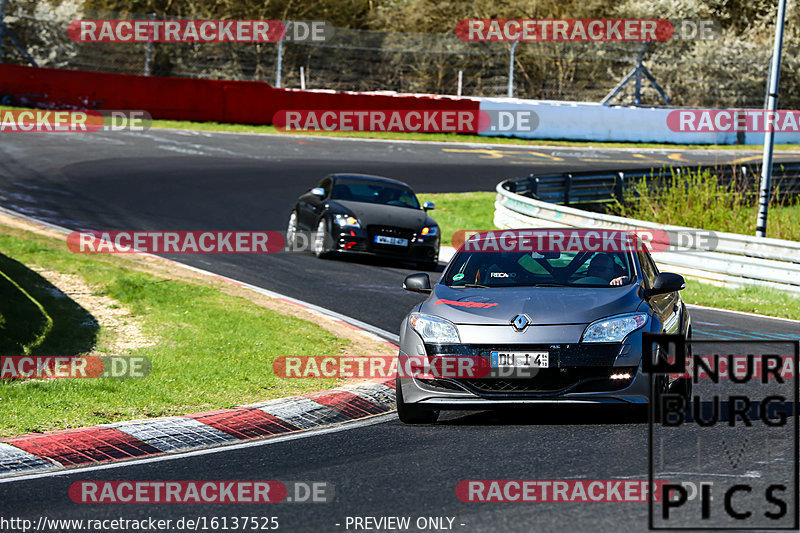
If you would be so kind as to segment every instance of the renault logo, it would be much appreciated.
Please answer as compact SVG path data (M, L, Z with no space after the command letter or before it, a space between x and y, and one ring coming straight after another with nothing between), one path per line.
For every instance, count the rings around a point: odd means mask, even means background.
M523 331L527 327L530 322L530 318L524 314L520 314L515 317L512 322L512 326L518 331Z

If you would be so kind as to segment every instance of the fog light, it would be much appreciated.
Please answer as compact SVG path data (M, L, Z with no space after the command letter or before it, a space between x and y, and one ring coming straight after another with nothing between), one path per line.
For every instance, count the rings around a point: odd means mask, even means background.
M610 379L615 380L627 380L632 378L630 377L632 377L630 373L615 373L610 376Z

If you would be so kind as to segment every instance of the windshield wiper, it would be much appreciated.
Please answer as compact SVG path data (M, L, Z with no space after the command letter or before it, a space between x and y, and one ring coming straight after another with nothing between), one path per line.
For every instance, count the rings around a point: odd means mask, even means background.
M540 287L564 287L571 286L573 285L562 283L535 283L531 284L517 285L517 286Z
M485 285L472 283L467 283L469 284L457 285L452 285L449 287L454 288L492 288L490 287Z

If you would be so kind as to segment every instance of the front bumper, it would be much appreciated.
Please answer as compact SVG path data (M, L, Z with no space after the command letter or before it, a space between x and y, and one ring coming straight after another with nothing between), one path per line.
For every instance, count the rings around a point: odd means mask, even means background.
M410 230L396 230L392 233L382 232L393 236L404 238L408 241L408 246L399 246L374 243L374 237L375 231L371 230L367 231L360 229L336 228L333 237L332 251L340 253L350 253L426 262L434 262L438 261L440 245L440 235L430 236L420 236Z
M551 363L549 368L537 370L525 377L512 377L496 374L494 370L489 376L472 378L423 375L403 377L399 380L405 402L437 409L473 409L541 404L646 404L649 396L649 380L647 375L642 373L638 358L631 354L631 346L624 344L577 344L556 345L456 345L444 346L426 345L425 350L429 360L438 356L488 358L493 350L549 351Z

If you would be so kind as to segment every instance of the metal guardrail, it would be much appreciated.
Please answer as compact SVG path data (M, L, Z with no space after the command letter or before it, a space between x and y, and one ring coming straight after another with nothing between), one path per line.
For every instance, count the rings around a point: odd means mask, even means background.
M564 205L603 202L616 200L621 203L631 196L634 185L643 179L652 180L655 187L664 176L670 176L670 169L659 169L648 168L619 171L593 171L546 174L539 175L535 174L505 181L504 188L510 192L549 202ZM701 166L672 167L672 171L678 173L708 170L723 184L729 184L733 179L745 184L751 183L756 185L753 189L755 195L761 170L760 165L738 165L717 168ZM800 194L800 163L784 163L773 165L773 189L789 194Z
M696 244L672 247L667 251L657 252L652 255L661 268L712 283L730 286L760 285L800 294L800 242L719 232L707 232L715 237L710 244ZM547 202L513 192L509 189L514 180L507 180L497 185L494 225L502 229L548 227L606 228L625 230L657 230L673 236L705 232L695 228L667 225L592 212Z

